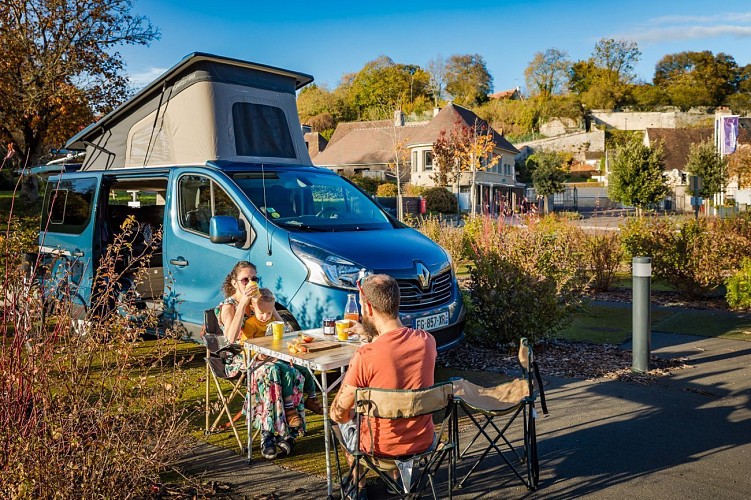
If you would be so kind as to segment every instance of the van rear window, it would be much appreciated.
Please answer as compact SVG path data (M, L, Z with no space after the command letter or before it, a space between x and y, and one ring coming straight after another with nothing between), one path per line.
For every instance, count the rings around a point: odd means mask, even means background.
M245 156L283 158L296 158L295 152L288 124L283 110L278 107L246 102L233 103L232 112L236 151L236 155Z
M82 178L73 180L49 181L47 188L44 203L43 216L41 222L41 231L72 234L79 234L89 225L97 182L95 178Z

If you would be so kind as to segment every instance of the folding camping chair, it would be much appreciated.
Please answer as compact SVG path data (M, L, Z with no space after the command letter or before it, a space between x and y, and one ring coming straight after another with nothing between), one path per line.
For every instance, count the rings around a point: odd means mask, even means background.
M401 499L418 499L429 484L434 498L438 499L434 478L444 459L452 453L454 446L449 428L454 407L452 400L452 383L444 382L428 388L413 390L395 390L368 388L357 389L355 399L356 437L353 456L353 462L343 477L337 447L334 447L339 478L341 498L345 498L346 490L353 487L356 497L359 493L359 487L357 473L362 462L385 482L391 493L395 494ZM373 442L369 451L360 451L360 425L368 426L371 418L392 419L406 419L442 412L442 421L433 444L429 449L413 455L390 458L377 457L373 453ZM333 431L339 442L343 442L341 432L338 426L334 424ZM451 499L451 468L449 467L448 495ZM400 481L394 479L389 472L399 470Z
M519 358L524 377L492 388L483 388L462 379L453 380L455 409L451 429L454 441L457 445L452 456L452 468L456 467L457 461L468 457L470 448L482 435L488 444L463 478L456 483L455 488L461 488L491 451L495 450L503 461L529 490L535 490L539 482L539 465L538 461L535 422L537 415L535 407L536 394L535 389L539 391L541 407L544 414L548 415L539 369L533 358L533 353L526 338L520 340ZM459 442L458 416L460 407L478 431L462 451ZM506 433L521 415L523 426L523 435L522 442L510 438ZM501 427L498 421L504 418L506 419ZM524 470L520 470L521 463L526 466ZM452 474L456 479L456 471Z
M222 431L231 428L242 453L245 451L235 424L242 415L242 408L233 416L229 406L237 395L245 395L245 378L247 374L246 370L242 370L236 373L230 373L227 369L227 362L230 357L242 356L242 348L227 343L226 339L221 333L216 315L213 309L206 309L204 313L204 329L203 336L206 348L205 428L205 434L209 434ZM218 395L220 406L218 410L212 409L210 388L212 379ZM232 383L231 390L226 396L220 382L222 379ZM225 417L229 421L220 426L220 422ZM209 423L215 410L216 415L212 424Z

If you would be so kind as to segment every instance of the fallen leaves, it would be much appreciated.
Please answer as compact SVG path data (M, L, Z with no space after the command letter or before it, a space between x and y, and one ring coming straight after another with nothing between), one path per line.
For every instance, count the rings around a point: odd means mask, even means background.
M614 345L577 342L562 340L545 340L534 345L534 352L542 377L551 376L588 379L605 378L647 384L665 376L670 375L671 371L689 367L685 358L668 359L651 356L650 361L651 370L644 374L631 372L632 358L631 352ZM436 364L457 369L469 368L518 376L521 372L515 348L500 347L492 348L472 346L466 343L439 356Z

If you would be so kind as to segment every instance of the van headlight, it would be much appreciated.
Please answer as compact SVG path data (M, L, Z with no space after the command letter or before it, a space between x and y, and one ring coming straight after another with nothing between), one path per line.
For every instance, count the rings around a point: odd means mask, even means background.
M295 240L290 240L291 248L295 255L304 263L308 270L308 281L325 286L330 286L352 290L356 290L356 282L358 274L362 267L350 261L323 249Z

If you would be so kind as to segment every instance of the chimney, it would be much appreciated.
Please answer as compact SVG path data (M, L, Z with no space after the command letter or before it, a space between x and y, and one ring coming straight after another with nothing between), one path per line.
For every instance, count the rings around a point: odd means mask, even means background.
M404 126L405 122L405 117L403 112L401 109L397 109L394 113L394 124L396 127L400 127Z

